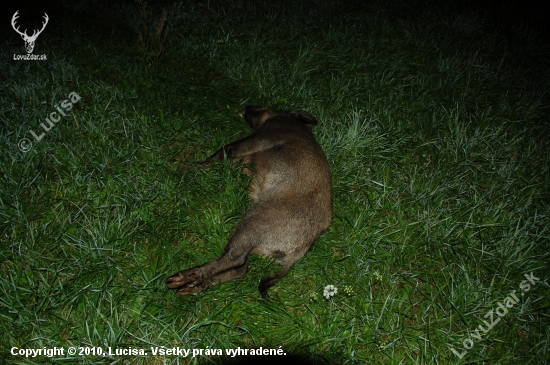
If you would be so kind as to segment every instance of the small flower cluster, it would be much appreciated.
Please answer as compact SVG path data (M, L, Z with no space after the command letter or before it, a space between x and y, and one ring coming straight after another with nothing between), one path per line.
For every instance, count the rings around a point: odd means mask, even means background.
M309 300L314 302L318 300L318 294L315 292L314 292L310 293L310 295Z
M375 279L375 280L380 281L382 281L383 277L378 271L374 271L373 274L373 275Z
M327 300L331 297L337 294L338 290L334 285L327 285L324 290L324 296Z
M351 297L354 293L354 291L352 287L350 286L344 286L344 294L345 292L346 296Z

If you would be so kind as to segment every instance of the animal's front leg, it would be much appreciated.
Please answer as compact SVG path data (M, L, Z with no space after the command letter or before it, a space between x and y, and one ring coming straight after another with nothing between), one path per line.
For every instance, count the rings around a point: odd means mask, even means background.
M218 150L201 164L210 164L216 161L223 160L226 158L237 158L249 156L273 147L278 143L265 139L257 135L253 135L230 144L226 145Z
M181 165L178 169L178 173L183 173L193 168L199 168L203 169L212 166L217 161L222 161L227 158L230 159L244 157L243 161L245 164L250 162L253 154L268 148L272 145L267 142L261 140L255 136L251 136L227 145L226 145L218 150L212 155L204 161L191 164L187 164ZM250 174L249 169L245 173Z

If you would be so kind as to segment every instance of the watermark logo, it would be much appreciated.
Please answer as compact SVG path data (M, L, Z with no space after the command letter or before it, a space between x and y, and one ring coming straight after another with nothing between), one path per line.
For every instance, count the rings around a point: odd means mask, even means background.
M44 18L45 20L42 24L42 28L39 30L34 30L31 36L27 35L27 29L23 32L20 31L18 25L16 28L16 21L19 16L17 10L12 17L11 24L14 30L19 34L20 34L25 43L25 47L28 55L14 55L14 61L19 59L24 60L31 60L46 59L46 55L39 55L41 56L32 55L37 37L40 35L45 28L49 20L49 16L45 13Z
M455 348L451 346L450 349L453 353L461 359L467 354L467 352L473 348L475 343L474 340L480 341L485 333L486 335L494 326L500 322L502 317L503 317L508 313L508 309L511 308L520 301L516 294L516 290L512 290L509 295L500 302L497 302L497 306L496 309L490 311L484 315L485 320L472 332L469 335L462 343L464 351L458 352ZM524 274L525 280L520 283L519 287L521 291L521 296L523 296L541 279L534 276L533 271L529 274Z
M47 127L44 123L40 123L40 125L44 131L39 136L32 130L30 130L30 133L34 138L37 143L56 125L53 123L57 123L61 120L61 116L67 116L66 112L70 111L75 103L76 103L82 98L75 92L71 92L66 100L63 100L60 104L55 107L57 111L52 112L45 120L48 125ZM32 149L32 142L29 138L24 138L19 141L18 146L21 151L26 153Z

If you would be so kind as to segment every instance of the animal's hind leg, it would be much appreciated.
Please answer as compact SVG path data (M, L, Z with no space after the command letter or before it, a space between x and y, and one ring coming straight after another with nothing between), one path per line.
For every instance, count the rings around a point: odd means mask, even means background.
M235 253L230 251L226 253L218 259L197 267L181 271L168 278L166 282L167 287L171 289L177 289L176 295L186 295L192 293L199 293L203 291L210 285L229 280L239 277L246 273L248 257L248 252Z
M286 275L290 268L306 254L311 244L304 246L290 254L284 255L282 257L278 257L278 260L281 261L283 266L280 272L275 276L262 279L259 286L259 290L263 298L268 298L268 289L274 285ZM270 255L273 256L273 254Z
M167 287L171 289L177 289L176 295L186 295L192 293L199 293L203 291L210 285L235 279L246 275L248 264L248 257L255 244L253 239L249 238L247 233L244 233L238 229L227 244L225 253L217 259L197 267L181 271L173 275L166 280Z
M266 278L261 280L259 287L259 290L263 298L268 298L268 289L273 286L285 276L294 262L290 262L292 263L285 263L283 267L279 273L274 277Z
M246 261L242 266L234 268L216 275L212 280L213 283L221 283L241 278L245 276L248 270L248 256L246 260Z
M283 263L283 266L281 270L276 276L262 279L259 286L259 290L263 298L268 298L268 289L273 286L285 276L293 264L300 260L304 256L307 251L307 248L305 251L286 256L282 259Z

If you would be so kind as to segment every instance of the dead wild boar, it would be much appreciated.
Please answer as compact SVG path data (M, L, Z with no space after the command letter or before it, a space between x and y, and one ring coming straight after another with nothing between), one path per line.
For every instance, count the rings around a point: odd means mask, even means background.
M226 246L224 254L215 260L193 268L181 271L168 278L166 282L168 288L177 290L176 296L203 292L208 286L244 277L248 268L248 258L251 253L275 258L277 263L284 267L276 276L261 280L259 287L261 295L267 297L267 290L285 276L291 266L304 256L311 246L330 225L332 218L332 188L331 173L325 156L311 131L311 125L316 125L317 121L309 115L297 112L285 112L253 106L247 106L243 116L254 131L252 135L223 147L198 166L205 167L225 158L241 158L251 169L245 168L245 172L254 174L249 190L253 203L240 222Z

